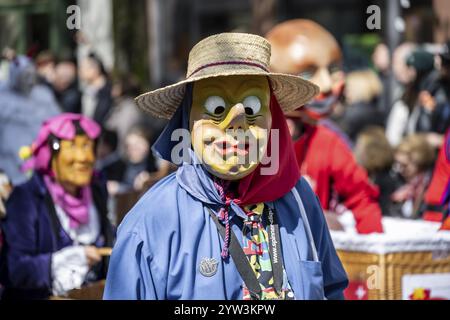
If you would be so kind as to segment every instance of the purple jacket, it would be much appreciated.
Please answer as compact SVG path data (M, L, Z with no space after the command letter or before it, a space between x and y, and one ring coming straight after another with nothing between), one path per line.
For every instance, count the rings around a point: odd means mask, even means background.
M52 253L73 244L71 239L61 226L57 217L54 207L43 180L42 176L36 174L27 182L16 187L6 203L7 217L0 223L5 242L0 257L0 282L5 288L2 299L46 299L51 293L52 284L51 273L51 259ZM94 245L99 246L112 246L113 230L107 218L107 209L106 204L107 196L106 189L98 181L94 181L92 185L93 199L99 215L101 226L101 233ZM106 273L104 266L98 266L97 275L103 278Z

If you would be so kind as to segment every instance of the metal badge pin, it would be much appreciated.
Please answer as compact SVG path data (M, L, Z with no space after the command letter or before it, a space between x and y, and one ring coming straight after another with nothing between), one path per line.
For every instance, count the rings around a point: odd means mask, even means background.
M207 277L211 277L215 275L217 271L218 267L218 261L214 258L203 258L200 263L199 268L200 273L204 276Z

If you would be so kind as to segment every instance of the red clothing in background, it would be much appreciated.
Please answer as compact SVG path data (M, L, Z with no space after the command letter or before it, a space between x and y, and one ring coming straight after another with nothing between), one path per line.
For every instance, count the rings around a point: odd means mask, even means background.
M437 211L429 210L425 212L423 217L425 220L441 222L444 218L443 212L448 209L445 205L446 199L449 195L450 171L450 131L448 131L446 137L444 144L441 148L434 170L432 179L425 196L425 203L429 206L441 207L441 210ZM442 227L450 230L450 218L446 218L447 220Z
M302 176L308 181L318 197L324 210L328 210L333 190L339 197L339 201L352 211L356 222L356 228L358 232L364 234L376 232L383 232L381 221L381 210L377 202L379 194L378 188L370 183L366 171L358 165L350 149L339 135L323 125L308 126L305 132L295 144L295 148L297 159Z

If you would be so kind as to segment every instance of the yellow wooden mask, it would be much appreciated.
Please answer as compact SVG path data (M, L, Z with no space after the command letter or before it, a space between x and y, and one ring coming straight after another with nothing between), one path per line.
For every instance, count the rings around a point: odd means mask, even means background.
M193 89L193 98L190 116L190 125L192 145L197 157L202 161L208 171L215 176L227 180L239 180L253 172L257 167L266 152L271 125L270 100L270 91L268 79L263 76L236 76L213 77L195 82Z
M60 140L58 147L58 151L51 161L52 169L58 182L62 182L69 183L75 186L80 187L88 185L91 181L94 168L95 158L94 147L94 143L90 138L85 135L76 135L73 140Z

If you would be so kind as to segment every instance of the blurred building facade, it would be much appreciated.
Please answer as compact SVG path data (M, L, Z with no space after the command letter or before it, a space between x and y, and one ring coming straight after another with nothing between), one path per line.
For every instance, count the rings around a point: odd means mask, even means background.
M445 10L450 4L445 0L295 0L136 0L131 3L123 0L18 0L0 0L0 48L11 47L22 53L33 53L47 48L57 54L66 51L83 53L92 49L100 55L109 69L116 73L132 73L137 75L148 88L161 86L183 77L188 53L192 45L202 38L215 33L230 31L250 32L263 35L275 24L286 19L303 18L315 20L331 31L355 63L369 59L369 53L378 42L384 41L392 47L405 40L419 42L443 41L448 38L449 18ZM67 7L74 4L81 6L82 30L67 30ZM366 25L368 14L367 7L374 4L381 8L381 30L369 30Z

